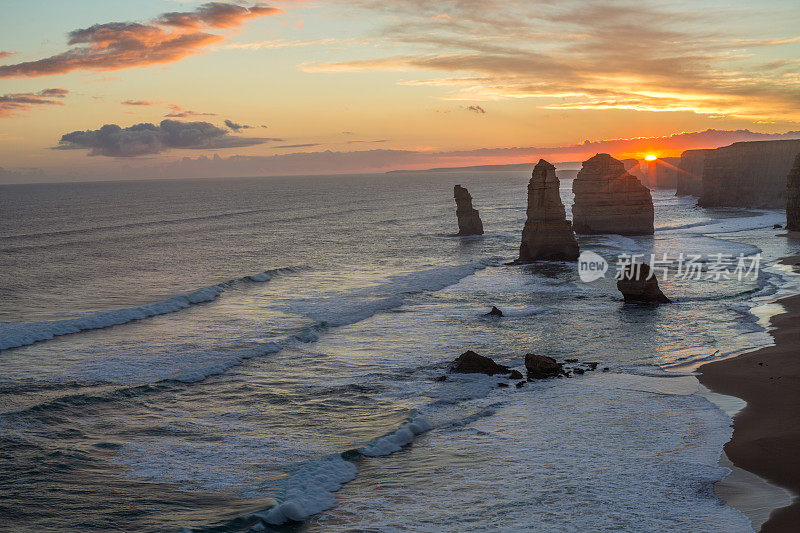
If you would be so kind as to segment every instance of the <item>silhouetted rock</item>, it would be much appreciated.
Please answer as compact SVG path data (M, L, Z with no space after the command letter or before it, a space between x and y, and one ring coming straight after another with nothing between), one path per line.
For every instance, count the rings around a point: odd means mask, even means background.
M709 150L706 154L703 172L703 192L697 204L704 207L725 206L759 208L784 208L787 204L787 182L786 178L793 166L796 156L800 150L800 140L776 140L772 141L737 142L725 147Z
M573 184L575 199L573 207L573 225L576 233L585 234L650 235L654 233L654 210L650 191L634 176L626 172L623 163L607 154L598 154L584 162Z
M677 157L664 157L649 161L646 160L639 162L639 167L643 170L640 176L629 170L627 171L639 179L642 184L651 189L677 189L677 183L678 177L681 172L678 167L680 163L681 158Z
M498 382L498 387L505 388L509 387L509 385L507 383L501 382L499 384Z
M525 386L526 384L526 382L524 381L520 381L516 383L516 387L519 388L521 388Z
M523 230L518 262L522 263L540 260L573 261L578 260L579 248L573 232L571 223L566 219L565 209L560 197L559 188L559 180L556 176L555 167L541 158L534 168L527 188L527 219Z
M522 373L516 370L512 370L508 377L508 379L512 380L517 379L523 379L523 377Z
M552 358L535 354L529 353L525 355L525 365L529 379L542 379L556 376L563 373L563 365Z
M509 373L509 368L498 364L490 358L482 356L470 350L460 355L450 366L450 371L456 373L480 373L490 375L501 374L505 374Z
M504 317L503 312L499 309L497 307L493 306L491 310L483 316L498 317Z
M780 229L784 227L780 224L774 224L773 227L773 229Z
M484 232L482 222L479 215L479 211L472 207L472 198L467 189L458 185L454 185L454 196L457 207L456 215L457 214L459 230L458 235L462 236L475 235L482 235Z
M625 267L617 281L617 288L623 295L625 302L647 302L666 303L670 301L659 288L657 280L651 273L650 267L646 264L640 263L634 263Z
M584 369L580 368L574 368L573 371L575 374L582 375L585 373Z
M701 196L703 191L703 183L702 179L705 159L707 153L711 151L707 149L701 149L697 150L687 150L682 153L678 166L677 185L676 196Z
M436 378L435 379L436 382L443 382L447 380L447 376L446 375L442 375Z
M787 177L787 202L786 206L787 222L786 228L791 231L800 231L800 153L798 153L795 159L793 167Z

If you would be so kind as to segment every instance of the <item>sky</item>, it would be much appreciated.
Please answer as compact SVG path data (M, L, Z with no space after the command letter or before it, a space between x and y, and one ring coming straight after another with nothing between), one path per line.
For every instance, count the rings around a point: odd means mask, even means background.
M800 137L800 3L796 0L727 1L463 0L371 0L243 2L208 2L184 0L29 0L0 0L0 182L357 172L535 161L542 155L556 162L580 160L604 150L618 157L675 156L685 149L722 146L734 141Z

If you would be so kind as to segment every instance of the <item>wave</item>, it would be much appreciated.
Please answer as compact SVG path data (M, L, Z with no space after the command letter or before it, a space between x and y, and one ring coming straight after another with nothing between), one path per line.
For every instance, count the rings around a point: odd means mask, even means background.
M210 286L188 293L176 296L157 302L134 307L105 311L76 318L52 321L0 323L0 351L32 344L36 342L50 340L58 336L78 333L84 331L105 328L151 317L175 312L188 308L193 305L213 301L224 291L244 283L269 281L274 275L297 270L292 268L279 268L251 275Z
M193 529L198 532L229 531L231 526L248 527L250 531L263 531L272 526L276 526L290 522L301 522L312 516L335 506L336 502L334 493L346 483L356 478L358 470L356 463L364 458L389 455L412 443L416 436L431 430L433 426L421 415L415 413L393 432L375 439L363 447L346 451L302 464L288 477L283 481L281 493L276 499L276 504L269 509L237 518L220 527Z

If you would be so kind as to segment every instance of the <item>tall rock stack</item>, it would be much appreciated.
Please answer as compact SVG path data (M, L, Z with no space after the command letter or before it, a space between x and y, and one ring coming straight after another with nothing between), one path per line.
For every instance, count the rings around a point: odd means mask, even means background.
M787 229L791 231L800 231L800 153L798 153L795 159L793 168L787 176L787 202L786 206L787 222Z
M701 207L713 207L724 206L758 208L782 208L786 205L787 197L786 177L792 168L796 156L800 149L800 140L777 140L769 141L739 142L707 152L703 172L703 193L698 202Z
M554 166L541 158L534 168L528 186L527 219L523 230L518 263L542 260L567 261L576 261L579 254L579 248L573 232L571 223L566 219L565 209L560 197L559 182Z
M654 231L654 210L650 191L634 176L626 172L623 163L607 154L598 154L584 162L573 184L575 199L573 207L573 224L576 234L587 234L653 235Z
M467 189L458 185L454 185L454 196L457 207L456 214L457 214L459 230L458 236L481 235L484 233L482 222L479 215L479 211L472 207L472 198Z
M696 150L687 150L682 153L678 165L677 187L676 196L701 196L703 191L702 177L705 159L707 153L713 151L706 149L698 149Z

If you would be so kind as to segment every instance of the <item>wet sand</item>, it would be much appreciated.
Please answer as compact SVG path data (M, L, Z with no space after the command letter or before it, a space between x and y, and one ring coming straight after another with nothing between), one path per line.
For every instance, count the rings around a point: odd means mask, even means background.
M748 404L734 416L734 437L725 445L725 453L735 466L755 474L776 485L790 490L793 495L792 504L774 510L760 529L764 532L796 532L800 529L800 419L800 294L779 300L786 311L773 317L771 323L775 345L744 354L735 358L699 366L699 381L714 392L740 398ZM798 266L800 257L787 258L784 263Z

